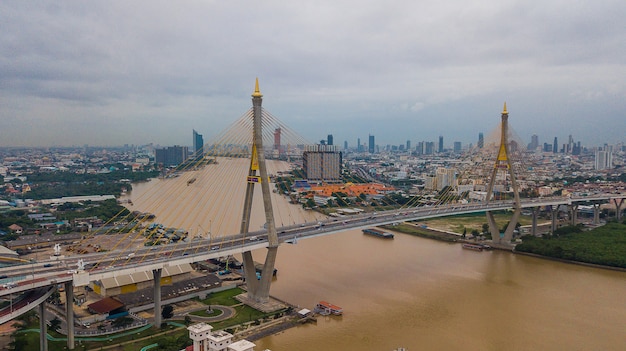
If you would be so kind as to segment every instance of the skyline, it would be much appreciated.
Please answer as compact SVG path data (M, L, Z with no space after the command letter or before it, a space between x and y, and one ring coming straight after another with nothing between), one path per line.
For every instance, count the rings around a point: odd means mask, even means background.
M0 46L0 146L44 146L149 144L188 145L192 128L203 134L206 143L248 110L256 76L264 97L264 107L312 143L332 133L338 145L346 139L352 146L372 133L379 145L435 140L441 134L447 142L476 143L479 131L487 135L498 126L503 102L507 101L511 126L526 144L535 133L542 143L572 135L584 145L593 146L623 142L626 129L626 62L626 28L620 23L626 12L623 2L579 3L548 1L537 5L519 1L486 1L466 5L459 1L443 4L399 0L389 4L369 4L355 1L284 4L275 0L261 3L216 2L180 2L137 1L129 4L98 1L33 4L22 2L0 3Z

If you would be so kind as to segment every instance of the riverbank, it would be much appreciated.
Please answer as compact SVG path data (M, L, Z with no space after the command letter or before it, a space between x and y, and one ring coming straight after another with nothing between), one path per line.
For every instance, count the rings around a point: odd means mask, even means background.
M626 272L626 268L617 267L602 265L595 264L583 262L564 259L556 258L532 253L517 251L513 251L514 255L515 254L548 260L558 262L578 265L587 267L604 269L621 272Z
M421 226L411 223L403 223L398 225L386 225L380 227L389 230L393 230L402 233L446 242L465 243L474 243L470 240L464 240L461 235L435 228ZM626 268L617 266L607 265L600 264L550 256L536 253L517 250L513 246L512 250L507 249L504 251L510 251L516 254L524 255L532 257L546 259L559 262L574 264L590 267L614 270L622 272L626 272ZM585 232L586 235L592 236L596 243L604 239L599 238L598 232L603 232L609 229L615 232L623 232L626 226L616 223L608 225L601 229ZM623 244L622 242L611 239L612 250L626 250L626 239ZM540 239L532 237L532 241L540 240ZM556 237L551 240L559 240L559 237Z
M407 222L406 222L395 225L389 225L379 226L382 228L395 231L402 233L421 237L425 238L438 240L448 242L457 242L463 237L459 234L445 231L427 227L421 226Z

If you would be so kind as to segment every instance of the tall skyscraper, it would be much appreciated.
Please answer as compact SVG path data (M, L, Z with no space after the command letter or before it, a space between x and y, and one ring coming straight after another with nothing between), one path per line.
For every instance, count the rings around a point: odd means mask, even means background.
M274 132L274 142L273 149L276 150L280 150L281 144L281 128L279 127L280 128L276 128Z
M443 153L444 149L443 138L443 136L439 136L438 151L438 153Z
M558 141L556 136L554 137L553 148L553 153L558 153Z
M165 167L176 166L184 162L188 157L188 147L175 145L170 147L160 149L156 149L155 156L155 160L157 164L161 164Z
M613 167L612 152L612 147L609 147L605 144L604 148L599 148L595 153L595 169L598 170L609 169Z
M574 140L572 135L570 134L568 138L568 143L566 147L566 153L571 154L573 152Z
M303 154L303 168L306 178L310 180L326 182L339 182L341 178L342 153L336 150L336 146L322 145L310 145L312 146L307 146Z
M425 144L425 150L424 154L426 155L430 155L434 154L435 147L435 143L431 141L432 142L424 142Z
M369 135L369 141L368 145L369 153L373 154L374 152L375 154L375 139L374 135Z
M333 145L333 136L332 134L328 134L327 137L327 145Z
M347 150L348 148L348 144L347 140L345 141L344 142L344 150Z
M459 141L455 141L454 144L454 153L461 153L462 147L462 143Z
M535 134L531 136L531 141L528 145L527 149L530 151L532 151L536 150L539 145L539 140L537 135Z
M479 133L479 134L477 146L479 147L477 148L483 148L484 146L484 137L482 132Z
M198 156L203 153L203 136L200 134L194 129L193 130L193 147L194 153Z
M411 143L410 140L407 140L406 143L406 150L409 151L410 151L411 147Z

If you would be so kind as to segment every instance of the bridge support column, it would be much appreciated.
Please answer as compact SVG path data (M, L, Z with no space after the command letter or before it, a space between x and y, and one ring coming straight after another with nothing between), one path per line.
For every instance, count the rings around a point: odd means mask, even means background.
M278 247L269 247L264 264L260 281L258 292L258 297L260 300L260 302L269 302L269 297L270 287L273 276L273 271L275 267L275 263Z
M487 188L486 198L486 202L491 201L495 185L496 179L507 179L506 173L508 173L514 196L513 215L506 228L502 237L501 236L492 213L487 212L488 223L492 237L492 243L510 247L512 238L521 214L519 191L516 178L516 173L509 155L508 136L508 112L506 106L505 102L501 116L501 126L500 130L501 134L499 149ZM498 174L504 175L504 177L498 177Z
M532 224L531 233L533 236L537 236L537 226L539 210L539 207L533 207L531 208L532 218Z
M615 203L616 213L616 218L617 222L620 222L621 220L621 206L623 205L624 199L622 198L620 199L613 199L614 205Z
M501 241L500 240L500 231L498 227L493 214L491 211L487 211L486 214L487 219L490 233L491 233L493 243Z
M256 268L253 259L251 251L247 251L242 254L243 258L243 264L244 276L246 283L248 297L251 298L255 297L257 294L259 283L257 279L256 272Z
M153 269L154 289L154 294L153 298L154 304L154 323L157 328L160 328L162 322L161 313L161 277L162 269Z
M48 350L47 339L47 327L45 317L45 301L43 301L39 304L40 326L40 350L42 351L46 351Z
M594 203L593 206L593 224L597 225L600 224L600 204L598 203Z
M65 282L66 313L67 337L67 346L69 350L73 350L75 346L74 336L75 336L74 316L73 305L74 294L73 293L73 281Z
M570 225L574 226L578 223L577 222L578 204L571 204L570 206L569 204L570 220Z
M269 296L270 285L273 274L277 251L279 244L275 226L269 183L269 179L265 162L265 155L263 147L262 128L262 96L260 92L257 79L255 85L255 90L252 95L253 111L253 141L249 171L240 232L244 234L248 233L249 229L255 184L260 183L266 222L268 246L268 250L259 281L256 276L256 270L251 252L243 252L244 273L248 290L246 298L250 302L263 304L270 301Z
M552 222L551 225L551 232L553 233L557 230L558 224L558 214L559 210L558 209L558 205L554 207L553 207L551 211Z

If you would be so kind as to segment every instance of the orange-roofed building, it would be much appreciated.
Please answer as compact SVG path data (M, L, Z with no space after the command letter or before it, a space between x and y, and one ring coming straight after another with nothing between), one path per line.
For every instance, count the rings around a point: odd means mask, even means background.
M385 194L396 190L395 188L386 186L384 184L376 183L365 183L361 184L349 183L344 184L330 184L319 186L311 186L311 192L317 195L330 196L334 193L343 193L350 197L356 197L361 194L372 195Z

